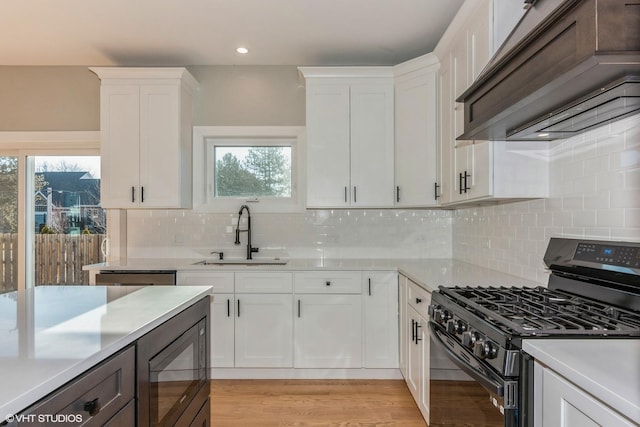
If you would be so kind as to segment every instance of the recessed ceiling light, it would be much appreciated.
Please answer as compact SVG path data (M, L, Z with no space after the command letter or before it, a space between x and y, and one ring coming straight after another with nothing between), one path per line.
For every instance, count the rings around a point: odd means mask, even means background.
M248 49L244 47L238 47L236 50L237 53L242 54L246 54L248 53Z

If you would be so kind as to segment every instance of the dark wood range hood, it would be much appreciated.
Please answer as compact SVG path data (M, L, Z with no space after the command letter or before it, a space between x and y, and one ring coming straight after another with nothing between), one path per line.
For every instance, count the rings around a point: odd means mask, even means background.
M579 133L640 112L640 0L538 0L527 12L519 24L480 76L456 101L464 103L464 133L457 139L464 140L551 140L569 137Z

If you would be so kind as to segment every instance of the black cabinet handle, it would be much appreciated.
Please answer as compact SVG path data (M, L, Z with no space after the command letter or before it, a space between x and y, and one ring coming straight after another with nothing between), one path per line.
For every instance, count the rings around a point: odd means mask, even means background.
M370 297L372 295L371 288L371 278L368 278L368 293Z
M85 402L83 406L84 411L88 412L90 416L94 416L98 414L101 408L98 397L88 402Z
M468 178L469 178L472 176L465 171L464 184L465 190L465 194L469 189L470 191L470 187L468 185Z
M237 303L237 317L240 317L240 301L238 298Z
M355 185L353 191L354 199L354 203L357 203L357 188Z
M463 192L463 175L461 171L459 174L459 194L462 194Z
M298 318L302 317L301 316L301 301L302 300L298 299Z
M330 286L331 284L331 282L330 281L326 281L326 286Z
M412 328L411 326L412 332L412 342L415 342L416 338L416 330L415 325L416 323L414 319L412 319Z
M400 188L398 185L396 188L396 202L400 202Z
M420 304L422 301L420 298L416 298L416 304Z
M144 188L142 185L141 190L141 203L144 203Z
M439 192L440 185L436 182L434 184L434 199L437 201L439 197L440 197Z
M421 339L420 335L418 331L418 327L419 328L423 327L416 321L415 325L416 333L416 344L418 344L420 340L421 341L422 341L422 337Z
M134 203L135 201L135 188L133 185L131 188L131 202Z
M227 316L230 317L230 299L227 299Z
M348 189L348 188L346 185L344 188L344 200L346 204L348 200L347 201L348 193L347 195Z

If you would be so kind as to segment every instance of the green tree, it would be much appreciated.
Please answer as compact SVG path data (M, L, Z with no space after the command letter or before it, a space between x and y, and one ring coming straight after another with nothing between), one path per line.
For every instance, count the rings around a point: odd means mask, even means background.
M222 158L216 162L215 179L216 190L215 194L218 196L250 196L255 195L257 191L261 188L261 184L254 175L247 171L236 157L230 153L226 153Z
M254 147L249 150L247 155L243 162L244 168L250 172L260 183L261 188L257 194L268 196L286 196L290 195L291 189L290 182L291 168L289 160L285 157L283 147Z
M13 233L17 232L18 218L17 211L18 189L18 175L17 171L18 165L18 157L0 157L0 232L9 233Z

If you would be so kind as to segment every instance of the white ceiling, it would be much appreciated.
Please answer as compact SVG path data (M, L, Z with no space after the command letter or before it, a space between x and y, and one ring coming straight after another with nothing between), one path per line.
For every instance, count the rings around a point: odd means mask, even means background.
M463 0L0 0L0 65L112 65L135 66L221 65L393 65L432 51ZM234 51L241 44L251 51L243 56Z

